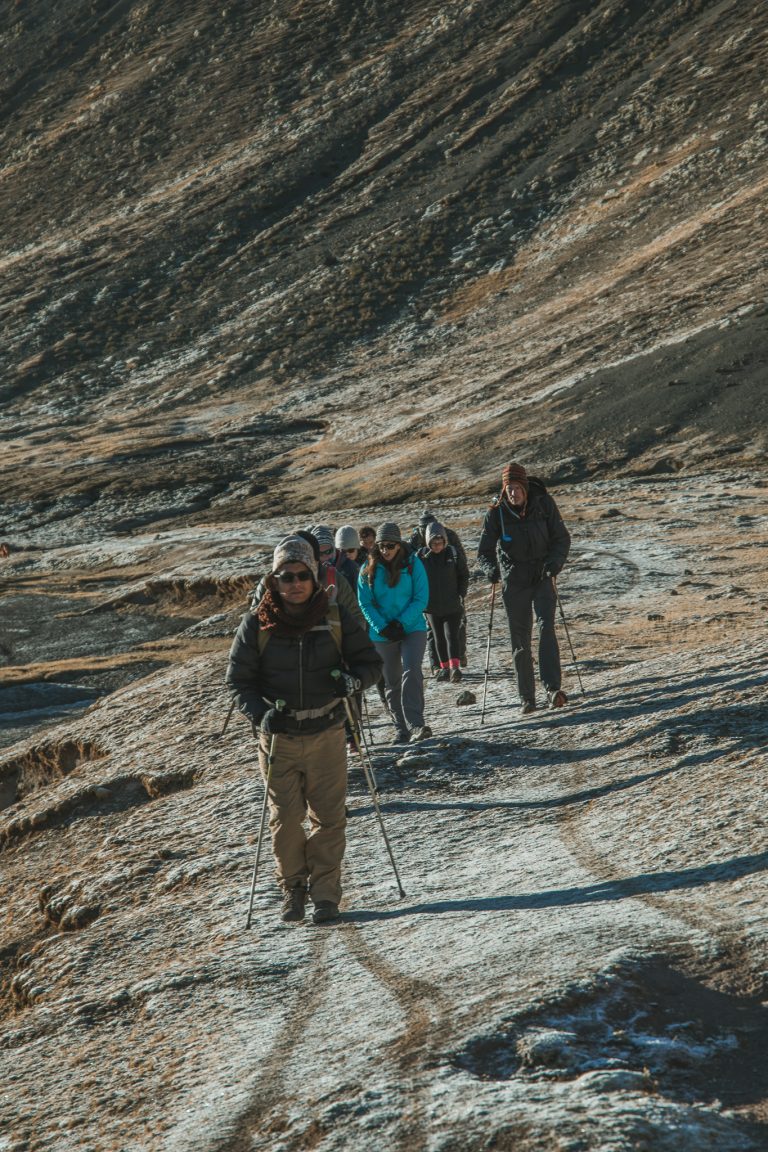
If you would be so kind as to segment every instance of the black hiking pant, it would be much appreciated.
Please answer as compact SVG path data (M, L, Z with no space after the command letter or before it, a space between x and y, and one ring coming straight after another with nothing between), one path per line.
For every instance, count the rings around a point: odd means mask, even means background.
M533 616L535 615L538 633L538 653L539 675L546 690L551 693L561 688L561 669L559 647L555 630L556 596L552 578L546 578L532 585L516 586L509 582L503 585L502 596L509 623L510 636L520 701L535 703L536 696L532 649Z
M467 667L467 661L466 648L467 644L466 613L463 606L459 617L458 644L459 651L455 654L460 658L461 667ZM430 663L430 667L433 672L441 667L430 615L425 614L427 625L428 652Z
M438 616L431 614L427 614L426 618L429 625L429 629L435 645L437 660L437 667L446 667L450 659L459 660L462 653L460 632L462 616L461 612L443 616Z

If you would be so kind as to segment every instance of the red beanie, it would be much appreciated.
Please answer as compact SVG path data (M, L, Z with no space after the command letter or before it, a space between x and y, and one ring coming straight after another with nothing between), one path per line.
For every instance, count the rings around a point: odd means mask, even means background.
M502 473L502 483L505 488L512 482L519 483L524 489L527 495L529 484L526 470L521 464L515 463L510 463L505 466Z

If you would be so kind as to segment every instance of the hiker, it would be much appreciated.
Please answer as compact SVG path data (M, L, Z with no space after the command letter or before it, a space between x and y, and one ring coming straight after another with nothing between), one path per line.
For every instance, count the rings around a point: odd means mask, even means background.
M396 728L394 743L418 742L432 736L431 728L424 722L424 693L421 666L426 646L426 626L423 614L427 606L429 592L426 574L421 560L403 540L397 523L385 522L377 529L375 543L358 579L358 594L361 607L370 627L369 634L383 660L383 673L387 706Z
M566 562L570 546L570 537L554 501L540 479L529 475L520 463L510 463L502 471L502 490L486 514L478 550L478 562L492 584L502 581L502 595L508 621L522 715L529 714L537 708L532 653L532 607L539 634L538 649L539 675L546 690L549 707L560 708L568 701L562 688L559 648L555 631L556 594L554 580Z
M308 542L312 549L319 581L328 593L330 604L338 603L356 618L361 627L367 629L367 623L357 602L356 579L352 584L331 565L320 562L320 546L315 536L308 529L301 529L291 534L298 536ZM255 610L264 593L266 586L263 577L250 597L251 611Z
M348 564L354 567L355 573L354 584L355 588L360 567L362 562L360 558L360 540L356 529L348 524L337 529L334 540L337 557L343 557ZM343 572L346 576L346 567Z
M418 552L427 547L426 529L428 525L438 519L434 512L426 510L421 515L418 526L413 529L410 539L411 547ZM432 675L438 679L443 679L440 675L441 667L435 640L431 627L428 627L428 650ZM459 629L460 663L462 667L467 667L466 644L467 639L466 622L466 614L462 602ZM450 528L446 528L446 542L457 552L463 563L469 569L465 550L457 533Z
M359 551L358 562L361 567L364 565L375 543L376 531L371 525L364 525L359 531L359 535L361 546Z
M436 655L439 665L435 678L442 681L460 682L462 678L460 663L461 648L460 629L463 611L463 599L468 589L469 573L466 557L449 542L446 528L436 520L430 520L425 527L426 546L418 552L427 574L429 593L426 616L436 649Z
M335 535L333 529L326 525L320 524L309 527L309 531L317 538L320 551L320 559L321 563L333 566L350 584L353 589L356 585L358 574L358 568L343 552L339 552L335 543Z
M268 794L271 833L278 882L283 892L282 919L288 923L303 920L307 896L314 904L313 923L324 925L338 918L341 889L340 872L345 846L347 765L344 739L345 699L359 687L367 688L380 676L381 658L355 619L340 605L330 607L326 590L319 583L314 555L308 540L292 535L277 546L263 596L255 612L244 614L229 655L226 682L240 711L249 719L259 742L259 765L266 782L270 749L272 761ZM308 815L310 828L308 836L302 823ZM332 673L339 669L343 674L334 680Z

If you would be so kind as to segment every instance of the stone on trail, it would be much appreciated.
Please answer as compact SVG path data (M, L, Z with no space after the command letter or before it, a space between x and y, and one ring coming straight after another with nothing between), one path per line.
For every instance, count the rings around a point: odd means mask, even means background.
M463 706L473 704L477 702L477 697L471 690L464 690L457 696L456 701L457 706Z

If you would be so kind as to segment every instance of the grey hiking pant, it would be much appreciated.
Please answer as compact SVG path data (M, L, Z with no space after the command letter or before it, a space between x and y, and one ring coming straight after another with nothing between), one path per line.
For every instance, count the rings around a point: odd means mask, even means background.
M383 660L383 673L387 705L398 732L404 732L424 726L424 694L422 664L427 642L427 631L407 633L400 641L374 644Z
M535 703L536 697L532 652L532 618L535 613L538 635L538 658L540 679L548 692L558 691L561 686L561 671L559 647L555 630L556 595L552 580L548 578L528 586L515 586L510 583L503 585L503 600L509 623L510 637L520 700Z

